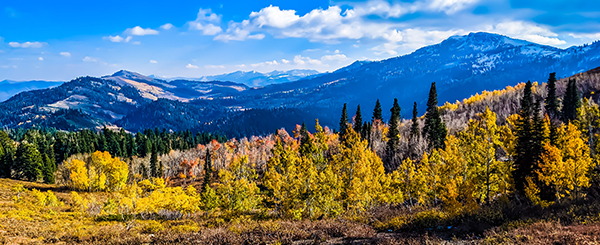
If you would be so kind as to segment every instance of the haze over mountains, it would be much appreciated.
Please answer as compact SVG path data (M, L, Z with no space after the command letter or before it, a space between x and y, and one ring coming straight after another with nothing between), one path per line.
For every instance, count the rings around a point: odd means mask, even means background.
M432 82L436 82L440 104L464 98L481 91L498 89L529 80L544 82L550 72L556 72L559 77L565 77L600 66L600 42L566 49L561 49L488 33L472 33L464 36L453 36L438 44L421 48L410 54L375 62L359 61L330 73L314 75L310 70L302 73L303 79L295 80L299 75L287 74L281 76L289 81L262 86L264 80L252 80L253 75L242 72L222 75L226 77L245 77L243 82L201 81L213 79L213 77L200 78L196 81L177 79L168 81L127 71L120 71L112 75L99 78L79 78L54 88L23 92L0 104L0 125L10 127L50 126L67 129L115 124L131 131L156 127L177 130L191 129L196 130L222 131L231 136L269 133L280 127L290 128L302 121L312 124L314 118L319 118L321 124L336 128L343 103L348 103L349 112L352 116L357 105L361 105L366 119L378 98L384 108L390 108L394 97L398 99L406 117L414 100L418 103L420 114L424 111L428 90ZM276 73L268 76L277 77Z
M272 84L291 82L320 74L317 70L301 69L292 69L294 70L282 71L275 71L264 73L253 71L238 71L230 73L218 75L204 76L197 78L173 77L175 78L163 78L153 75L147 76L151 78L161 79L169 81L178 80L203 81L230 81L244 84L250 87L264 86Z

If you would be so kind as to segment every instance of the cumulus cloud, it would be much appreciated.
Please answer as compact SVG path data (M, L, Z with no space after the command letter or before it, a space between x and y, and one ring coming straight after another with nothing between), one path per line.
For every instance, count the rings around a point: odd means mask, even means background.
M38 59L39 61L43 61L44 60L43 57L39 57Z
M189 64L188 65L187 63L186 68L191 69L198 69L199 67L195 65Z
M129 42L132 38L132 36L128 36L125 38L122 37L118 35L114 36L103 37L103 39L108 40L112 42L120 43L123 42Z
M91 57L87 56L85 57L84 57L83 61L86 62L98 62L98 59L96 58Z
M251 64L252 67L258 67L271 66L275 66L280 64L275 60L272 61L268 61L259 63Z
M150 60L149 62L153 64L157 64L158 62L155 60Z
M492 27L488 27L488 31L506 35L510 37L522 39L533 42L541 44L550 45L559 45L566 44L566 41L562 40L558 38L558 34L551 31L545 27L536 24L523 21L509 21L500 23Z
M139 26L137 26L135 27L126 29L124 33L128 35L140 36L151 35L158 35L159 33L159 31L148 28L145 29Z
M71 53L67 52L60 52L60 55L64 57L71 57Z
M427 7L431 10L435 11L444 12L447 14L453 14L459 11L464 9L469 6L471 6L476 3L480 1L478 0L433 0L429 2Z
M219 25L221 21L221 16L214 13L209 9L203 9L201 8L198 13L196 20L187 22L190 30L195 30L202 31L203 35L208 35L212 36L222 32L222 28Z
M160 26L161 29L165 30L169 30L174 27L171 23L167 23L165 24Z
M313 59L312 59L309 57L304 57L300 55L296 55L293 60L295 64L302 65L307 64L318 65L322 64L321 60Z
M9 46L13 47L14 48L40 48L45 45L47 45L47 43L43 42L26 42L22 43L16 42L9 42Z
M326 55L321 57L321 60L324 61L340 61L348 59L345 54L341 54L337 53L339 54L330 55Z
M568 35L574 38L581 39L586 39L599 40L600 38L600 33L571 33Z

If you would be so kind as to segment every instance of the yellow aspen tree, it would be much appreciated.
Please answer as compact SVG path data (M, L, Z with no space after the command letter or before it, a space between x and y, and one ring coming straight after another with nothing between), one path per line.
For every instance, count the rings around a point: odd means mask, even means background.
M261 202L261 198L259 195L259 189L255 181L257 177L255 170L248 166L248 159L246 155L236 158L230 165L228 169L220 169L219 174L220 182L218 186L217 191L220 197L220 203L225 210L232 211L242 211L240 212L250 211L258 206Z
M440 193L444 185L442 182L442 177L444 165L441 158L439 151L437 149L433 149L429 154L425 153L421 161L420 169L419 173L425 184L428 188L426 192L427 198L423 200L423 203L430 202L437 204Z
M342 199L344 199L345 206L349 211L360 212L369 209L379 202L384 197L382 184L386 180L385 171L381 159L371 150L367 146L367 142L360 139L360 135L349 128L345 137L345 144L340 144L340 152L332 157L336 165L336 171L339 175L343 186Z
M81 190L88 190L90 185L90 180L88 176L88 171L85 165L86 165L85 162L78 160L75 159L70 162L68 166L70 173L70 180L69 184L72 189Z
M558 139L557 146L553 146L548 143L544 145L545 152L541 155L540 170L537 172L539 177L544 183L555 187L556 195L559 200L567 195L572 199L577 199L582 197L584 188L590 187L590 178L589 173L595 166L594 162L590 156L588 144L583 139L580 132L574 124L568 122L568 125L564 125L558 129Z
M416 164L409 158L406 158L402 163L396 171L392 172L391 177L393 185L397 187L398 190L396 199L403 199L405 198L409 201L411 212L414 205L413 199L419 202L423 202L425 192L427 187L424 185L424 181L423 176L418 173Z

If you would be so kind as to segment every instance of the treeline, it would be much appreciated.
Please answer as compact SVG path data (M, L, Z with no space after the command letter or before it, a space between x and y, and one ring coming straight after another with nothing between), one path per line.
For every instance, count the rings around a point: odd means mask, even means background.
M135 156L143 158L152 154L154 159L161 155L167 154L173 150L184 151L195 147L199 144L206 144L214 140L221 142L227 141L226 137L217 133L199 132L194 134L190 131L172 132L156 129L147 129L134 135L122 129L115 131L106 127L98 132L86 129L72 132L53 129L13 129L0 132L0 177L21 179L32 181L42 180L46 183L55 183L55 173L61 163L72 155L105 151L114 156L124 159L130 159Z

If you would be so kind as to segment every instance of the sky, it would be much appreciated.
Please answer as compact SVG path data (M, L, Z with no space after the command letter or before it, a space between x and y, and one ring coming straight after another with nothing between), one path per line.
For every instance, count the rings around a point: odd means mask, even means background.
M485 0L323 1L313 0L291 1L236 0L166 1L62 1L30 1L0 1L0 80L48 80L67 81L80 76L103 76L122 69L165 77L196 77L232 72L237 70L267 72L275 70L314 69L323 72L336 70L357 60L380 60L410 53L421 47L438 43L451 36L484 31L561 48L590 43L600 39L600 0Z

